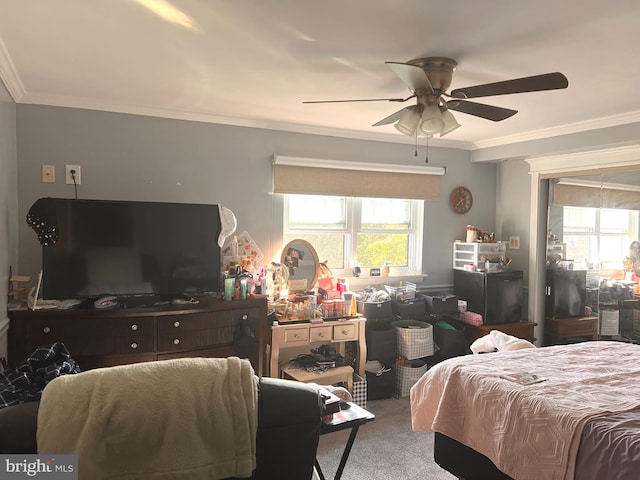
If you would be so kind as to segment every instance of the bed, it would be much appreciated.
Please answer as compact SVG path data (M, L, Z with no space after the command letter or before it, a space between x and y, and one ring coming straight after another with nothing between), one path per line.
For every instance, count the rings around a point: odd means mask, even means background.
M439 363L425 373L411 389L411 410L413 431L436 431L434 455L437 463L458 477L467 480L507 479L534 480L637 479L640 468L640 345L607 341L593 341L581 343L457 357Z

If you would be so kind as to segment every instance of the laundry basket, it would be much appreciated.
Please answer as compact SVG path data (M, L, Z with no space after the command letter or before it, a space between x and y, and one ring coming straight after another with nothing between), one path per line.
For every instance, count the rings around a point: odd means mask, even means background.
M412 360L434 355L433 328L431 324L414 320L398 320L391 323L396 330L397 352L398 356L402 356L408 360Z
M404 365L394 365L396 385L396 397L404 397L409 396L411 387L423 376L429 366L422 360L417 359L409 361Z

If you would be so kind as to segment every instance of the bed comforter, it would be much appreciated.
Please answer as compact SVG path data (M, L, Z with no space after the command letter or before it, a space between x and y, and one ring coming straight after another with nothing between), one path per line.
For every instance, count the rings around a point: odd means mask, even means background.
M587 420L612 413L625 412L640 407L640 345L602 341L453 358L434 366L411 389L412 426L415 431L438 431L486 455L501 470L517 480L544 479L562 480L574 478L576 458L583 429ZM540 383L522 385L505 377L525 371L547 379Z

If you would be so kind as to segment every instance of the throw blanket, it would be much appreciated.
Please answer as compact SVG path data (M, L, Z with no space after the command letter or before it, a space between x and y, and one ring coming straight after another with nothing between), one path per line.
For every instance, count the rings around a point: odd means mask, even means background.
M84 480L118 479L189 480L249 477L254 469L257 422L257 387L255 375L249 361L231 358L187 358L95 369L76 375L61 377L49 383L43 392L38 417L37 441L39 454L79 454L79 479Z
M497 330L491 330L490 333L476 340L471 344L470 349L474 354L483 353L487 353L497 351L509 351L527 348L535 348L535 345L526 340L509 335Z
M69 352L64 344L58 342L39 347L15 369L10 369L0 373L0 408L38 400L45 386L53 379L63 375L80 373L80 368L71 357Z
M503 472L519 480L558 480L574 478L575 461L583 426L588 419L605 413L626 411L640 407L640 346L617 342L601 341L458 357L441 362L428 371L411 389L411 409L413 431L438 431L487 456ZM548 379L539 383L525 385L503 378L519 372L526 372Z

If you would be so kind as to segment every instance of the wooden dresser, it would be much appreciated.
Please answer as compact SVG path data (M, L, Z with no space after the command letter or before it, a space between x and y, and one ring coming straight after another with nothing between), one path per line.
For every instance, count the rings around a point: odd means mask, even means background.
M497 330L509 335L527 340L532 343L536 341L534 334L534 328L537 324L535 322L527 321L519 321L521 322L516 322L476 326L464 323L466 328L468 341L471 343L477 339L489 334L491 330Z
M233 342L234 329L239 322L246 318L255 337L255 345L249 358L256 373L262 375L264 359L264 338L267 319L267 302L264 297L242 301L224 301L206 298L195 304L168 305L137 308L120 308L108 310L77 308L67 310L11 311L8 338L9 365L13 368L26 358L39 346L55 342L63 342L82 370L116 365L185 357L225 357L237 355Z
M579 341L598 340L598 318L594 316L586 317L550 318L545 318L544 333L544 345L550 345L572 343Z

